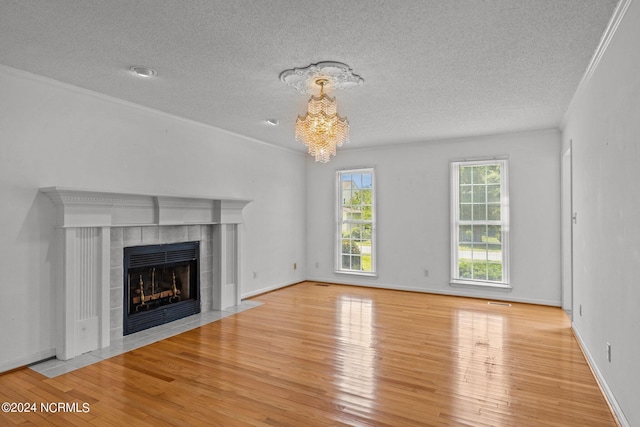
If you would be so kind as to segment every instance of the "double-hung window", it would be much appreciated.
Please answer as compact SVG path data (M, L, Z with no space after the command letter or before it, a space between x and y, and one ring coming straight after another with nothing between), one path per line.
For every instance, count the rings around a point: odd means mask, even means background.
M366 169L344 170L337 172L337 193L338 197L337 204L336 272L370 275L376 275L375 242L375 210L374 171L371 167Z
M451 283L503 287L509 287L509 240L508 175L507 160L457 161L451 164L452 200L452 252Z

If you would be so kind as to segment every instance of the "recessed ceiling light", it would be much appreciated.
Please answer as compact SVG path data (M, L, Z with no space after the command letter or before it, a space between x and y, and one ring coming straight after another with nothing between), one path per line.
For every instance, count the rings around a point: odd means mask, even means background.
M275 119L268 119L267 118L266 123L272 126L276 126L279 125L279 120Z
M147 67L141 66L132 66L131 65L130 70L131 71L138 76L147 78L155 76L157 74L156 71Z

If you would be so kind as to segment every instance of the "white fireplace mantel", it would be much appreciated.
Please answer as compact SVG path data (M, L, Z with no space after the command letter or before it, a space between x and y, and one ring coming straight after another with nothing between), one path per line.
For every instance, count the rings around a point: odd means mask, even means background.
M137 194L56 187L49 187L39 189L48 196L56 206L62 207L57 212L56 225L64 228L75 227L135 226L164 225L219 224L235 224L242 223L242 209L252 200L218 197Z
M169 243L162 241L163 230L169 231L169 240L175 239L175 230L210 230L206 238L192 238L201 242L201 261L210 268L201 272L201 283L205 278L209 284L207 305L202 310L221 310L240 303L241 287L241 242L239 225L243 222L242 210L251 200L220 197L202 197L198 196L139 194L56 187L40 188L56 206L55 224L59 241L54 246L60 248L62 255L54 267L55 275L56 357L66 360L92 350L109 347L112 339L122 335L122 298L117 295L122 286L122 238L118 244L112 242L114 234L122 236L123 230L138 231L138 235L149 236L158 228L160 243ZM127 241L134 246L146 243Z

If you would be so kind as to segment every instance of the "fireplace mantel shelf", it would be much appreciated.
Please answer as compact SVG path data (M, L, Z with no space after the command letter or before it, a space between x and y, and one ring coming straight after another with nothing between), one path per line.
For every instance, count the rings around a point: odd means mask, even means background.
M242 209L253 200L219 197L212 197L177 195L137 194L122 192L112 192L60 187L46 187L39 190L48 196L58 208L56 218L56 225L63 228L78 227L109 227L169 225L224 224L235 224L242 223Z

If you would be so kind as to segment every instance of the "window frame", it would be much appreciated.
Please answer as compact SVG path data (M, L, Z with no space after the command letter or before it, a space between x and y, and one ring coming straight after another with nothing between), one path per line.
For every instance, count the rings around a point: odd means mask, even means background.
M511 289L510 276L510 244L509 183L508 177L509 173L508 161L506 157L497 157L489 159L480 159L452 161L450 165L451 187L451 271L450 285L482 286L496 288ZM459 233L460 225L474 225L501 225L502 273L502 280L496 281L465 278L460 277L459 270L459 252L460 238ZM493 166L497 164L500 168L500 198L501 220L491 220L487 219L478 221L460 221L460 168L464 166Z
M335 227L335 249L334 272L341 274L348 274L377 277L376 232L376 183L375 170L372 166L367 168L346 169L336 170L336 204ZM371 220L344 220L342 216L343 208L343 199L342 176L348 174L353 174L356 173L369 173L371 176ZM371 271L347 269L342 267L342 241L343 239L342 232L344 224L371 224Z

